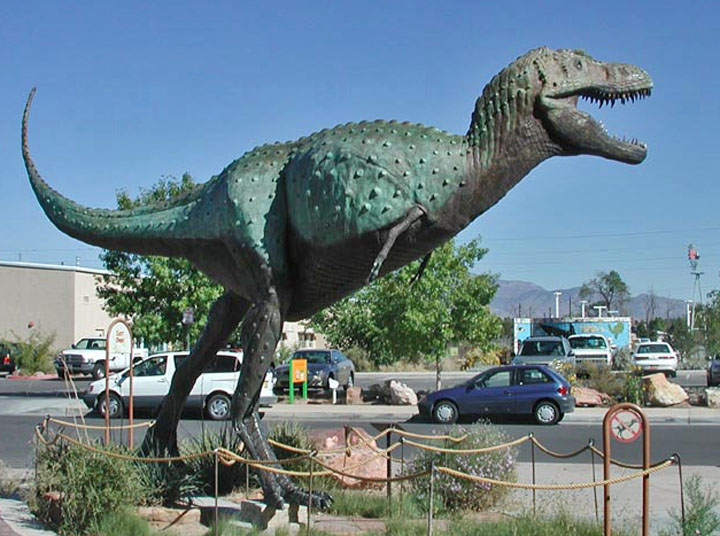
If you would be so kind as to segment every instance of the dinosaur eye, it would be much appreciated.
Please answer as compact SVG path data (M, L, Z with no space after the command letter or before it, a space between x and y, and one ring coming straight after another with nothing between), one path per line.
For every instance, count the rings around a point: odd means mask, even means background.
M578 70L582 70L583 65L581 60L579 58L575 63L575 65Z

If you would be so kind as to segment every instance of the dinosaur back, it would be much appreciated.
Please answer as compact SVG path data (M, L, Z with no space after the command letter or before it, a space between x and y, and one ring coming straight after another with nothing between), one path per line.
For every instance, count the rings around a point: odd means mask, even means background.
M288 214L291 231L303 241L324 245L338 243L382 230L403 218L412 206L421 205L430 213L443 205L457 189L459 183L465 179L467 146L464 138L418 124L377 121L347 124L319 132L304 140L300 140L295 154L285 169L284 180L287 193Z

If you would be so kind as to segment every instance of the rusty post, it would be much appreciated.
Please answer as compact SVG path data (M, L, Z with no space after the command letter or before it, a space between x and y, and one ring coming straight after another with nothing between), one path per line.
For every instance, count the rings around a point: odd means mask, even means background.
M400 436L401 464L401 476L405 476L405 467L404 444L404 436ZM404 514L404 479L400 481L400 511L402 517Z
M134 422L134 401L133 384L134 372L133 353L132 334L131 336L130 357L129 380L129 427L128 432L129 448L132 450L134 446L134 430L133 426Z
M427 536L433 536L433 516L434 494L434 482L435 468L434 457L430 462L429 487L429 491L428 495L429 499L428 508L428 517Z
M214 518L214 535L218 536L218 532L219 528L218 525L218 504L219 486L218 482L219 478L219 453L217 449L215 449L214 454Z
M644 471L648 471L650 464L650 436L649 423L642 409L634 403L621 403L613 406L608 410L603 420L603 434L604 480L610 480L610 466L611 454L610 439L611 419L618 411L629 410L636 414L640 419L642 427L643 441L643 459L642 466ZM643 481L642 536L649 536L649 474L644 474ZM604 536L611 536L611 522L610 485L606 483L604 487Z

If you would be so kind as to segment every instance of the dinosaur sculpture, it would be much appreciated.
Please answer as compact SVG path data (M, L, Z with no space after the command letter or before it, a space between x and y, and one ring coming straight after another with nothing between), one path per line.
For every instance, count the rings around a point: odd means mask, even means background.
M228 165L221 173L182 198L166 205L116 211L84 208L51 189L36 170L27 145L28 114L34 91L30 94L23 118L22 149L29 180L44 211L59 229L80 240L105 248L144 254L184 257L227 290L213 306L207 326L184 364L176 373L152 434L147 435L145 445L176 451L176 430L182 406L198 374L241 321L245 359L232 403L233 426L255 459L275 460L261 430L256 409L262 381L281 335L282 321L303 319L365 285L369 281L427 255L496 203L533 168L549 157L590 154L634 165L644 161L646 145L609 136L601 124L576 107L579 98L612 104L649 96L653 82L643 70L630 65L598 62L582 51L539 48L524 54L493 78L476 102L467 134L461 137L417 124L379 121L344 124L291 142L259 146ZM285 476L261 472L265 500L274 507L289 502L327 506L331 498L323 492L311 496Z

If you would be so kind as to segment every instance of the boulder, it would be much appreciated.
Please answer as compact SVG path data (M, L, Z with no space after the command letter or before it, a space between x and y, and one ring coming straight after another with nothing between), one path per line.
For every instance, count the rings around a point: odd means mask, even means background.
M383 456L379 456L380 450L372 437L364 429L348 426L326 430L318 430L311 434L310 439L318 450L321 461L333 469L353 475L374 478L386 478L387 473L386 460ZM333 473L332 478L344 487L354 489L361 489L377 487L383 487L383 483L372 482ZM356 447L351 450L329 453L323 453L323 451L348 447Z
M710 408L720 408L720 388L715 387L711 388L707 388L705 391L706 395L707 405Z
M610 397L606 394L591 388L585 387L572 387L572 394L575 398L576 404L578 406L600 406L609 405L612 401Z
M346 404L351 405L363 404L363 393L361 388L356 386L352 386L354 387L349 387L346 391Z
M416 394L413 389L404 384L391 379L389 382L387 382L390 394L390 401L392 405L417 405L418 399Z
M42 498L45 503L45 507L47 515L52 522L59 525L62 521L62 496L60 492L54 491L49 491L44 493Z
M664 407L679 404L687 401L689 397L682 387L669 382L663 373L657 373L643 377L643 386L647 394L650 405Z
M390 394L388 385L389 381L383 384L371 384L367 389L363 390L363 398L365 401L374 402L378 404L390 404Z

